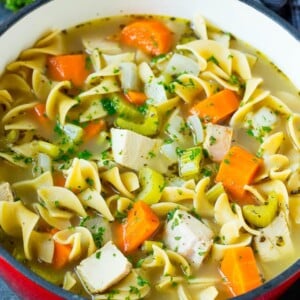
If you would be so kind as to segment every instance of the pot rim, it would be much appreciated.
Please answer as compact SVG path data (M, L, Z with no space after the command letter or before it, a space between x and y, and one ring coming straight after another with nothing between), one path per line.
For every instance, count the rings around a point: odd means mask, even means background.
M64 299L77 300L82 300L87 299L65 290L47 281L33 272L18 261L5 249L0 244L0 256L13 266L21 273L45 289L53 292ZM247 293L237 297L231 298L234 300L246 300L255 299L264 294L272 291L274 288L279 286L295 277L300 278L300 258L291 265L281 273L261 286ZM298 30L283 18L260 3L255 0L237 0L249 6L254 8L281 26L291 35L300 42L300 31ZM17 12L7 17L5 21L0 26L0 37L10 28L21 19L31 12L43 5L54 0L36 0L36 1Z

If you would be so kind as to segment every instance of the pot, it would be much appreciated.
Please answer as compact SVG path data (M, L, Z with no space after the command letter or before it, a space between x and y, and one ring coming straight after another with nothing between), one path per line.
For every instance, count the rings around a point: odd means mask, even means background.
M54 0L50 1L38 1L8 19L0 28L0 70L3 70L7 63L17 58L20 51L30 46L48 29L64 29L92 19L115 15L128 14L152 14L167 15L191 19L196 12L200 12L203 16L218 27L232 34L262 52L289 77L296 87L300 90L300 49L299 34L293 27L273 13L260 5L256 1L246 0L241 1L235 0L183 0L118 0L110 1L88 0ZM45 281L18 262L0 246L0 275L15 292L23 299L83 299ZM254 290L235 299L275 299L280 295L294 282L300 278L300 259L286 270L276 277Z

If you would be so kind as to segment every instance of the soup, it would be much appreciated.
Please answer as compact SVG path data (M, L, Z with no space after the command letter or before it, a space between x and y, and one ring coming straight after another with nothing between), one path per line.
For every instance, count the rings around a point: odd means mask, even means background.
M299 137L298 94L286 77L261 54L231 35L208 24L199 16L192 23L181 19L153 16L123 16L98 20L44 36L31 48L23 51L18 59L8 65L0 80L1 119L0 162L0 206L1 244L18 260L45 279L71 292L95 299L224 299L247 292L261 285L284 270L298 258L300 210Z

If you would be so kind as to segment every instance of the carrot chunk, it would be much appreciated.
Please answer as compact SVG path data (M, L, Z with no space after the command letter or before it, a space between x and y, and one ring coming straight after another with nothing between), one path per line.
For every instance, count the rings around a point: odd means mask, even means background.
M46 112L46 104L44 103L39 103L35 105L30 112L34 119L38 124L40 128L44 130L46 134L51 134L52 128L53 128L53 124L51 120L47 117Z
M54 186L58 186L63 187L65 186L66 179L62 172L59 172L57 171L53 173L53 178Z
M255 156L244 149L238 146L232 146L222 161L216 177L216 182L222 182L224 187L234 199L242 204L248 201L247 192L244 188L244 186L252 183L263 162L262 159Z
M225 251L224 257L221 263L220 271L227 279L231 290L235 296L245 293L261 285L262 281L256 262L252 248L248 246L242 246L244 247L230 248Z
M151 209L149 205L142 201L137 201L133 206L133 208L129 211L126 223L122 225L122 230L119 229L119 233L123 234L123 238L119 238L119 241L123 243L122 249L127 253L133 252L135 250L157 230L160 224L159 219Z
M90 72L87 68L86 61L86 54L75 54L73 55L66 55L52 56L48 57L47 63L49 75L52 80L59 81L70 80L74 85L78 87L82 86L86 78Z
M60 269L67 265L69 261L69 256L71 252L72 248L71 245L67 244L62 244L55 241L54 242L54 254L52 262L52 264L56 269ZM58 230L55 228L53 229L52 229L50 233L54 235Z
M101 119L101 120L93 122L90 122L84 129L84 137L85 141L89 141L90 140L100 133L105 127L106 125L105 121Z
M124 27L121 33L121 42L126 45L137 48L147 53L155 56L166 53L169 51L172 45L172 34L170 30L161 22L152 20L140 20L132 23Z
M57 269L64 268L62 267L66 266L69 260L69 256L72 249L71 245L66 245L58 243L55 240L54 243L54 255L52 263L53 266Z
M41 125L44 125L49 123L49 119L47 118L46 111L46 105L43 103L37 103L33 108L33 112L36 117L38 121Z
M197 115L205 122L219 123L225 119L238 109L240 103L238 97L235 92L225 89L197 103L191 108L190 112Z
M136 105L140 105L144 104L147 99L147 97L145 93L141 92L134 91L130 90L128 90L125 94L126 99L131 103Z

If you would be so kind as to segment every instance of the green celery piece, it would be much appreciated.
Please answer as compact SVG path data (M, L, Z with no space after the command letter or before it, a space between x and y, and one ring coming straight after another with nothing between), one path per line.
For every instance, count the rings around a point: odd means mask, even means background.
M120 127L121 128L131 130L137 133L147 136L152 136L156 134L157 134L159 127L159 118L157 110L154 106L149 106L146 114L144 118L144 122L142 123L138 123L135 121L130 121L125 119L121 117L118 117L115 122L116 126Z
M10 130L6 136L6 139L8 143L13 143L17 141L19 137L19 131L17 130Z
M60 148L58 146L48 142L43 141L39 140L41 141L37 141L37 147L38 151L44 153L48 155L52 158L58 158L60 154Z
M203 153L202 148L198 146L199 147L194 147L182 150L182 151L179 158L179 173L181 177L188 177L197 175L200 171L200 165L203 158Z
M276 193L271 193L268 198L267 203L262 205L245 205L242 209L245 220L250 223L250 224L260 228L268 226L273 220L275 217L277 213L278 207L278 197Z
M136 199L141 200L145 202L150 205L159 202L160 199L162 194L163 189L165 185L165 181L163 175L148 167L143 167L139 172L139 178L142 188L141 192L137 195Z
M131 104L120 95L115 95L112 99L113 103L114 101L114 106L116 110L116 112L120 118L125 119L131 121L137 122L141 122L144 120L144 116L141 112L137 110L135 106Z
M210 203L214 204L220 195L225 192L223 185L220 181L213 186L206 192L206 197Z

